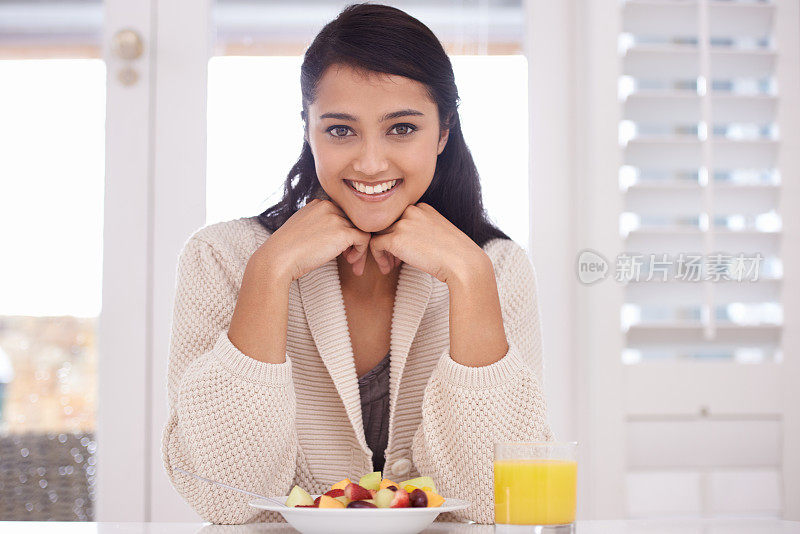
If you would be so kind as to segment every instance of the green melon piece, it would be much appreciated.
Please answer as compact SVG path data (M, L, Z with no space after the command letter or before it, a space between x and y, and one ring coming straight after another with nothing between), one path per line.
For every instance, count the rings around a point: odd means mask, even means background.
M379 508L390 508L395 495L395 491L385 488L378 491L374 499L374 504Z
M299 486L295 485L291 491L285 503L286 507L294 507L298 505L314 505L314 500L309 493Z
M433 491L433 492L438 494L438 492L432 478L428 476L423 476L404 481L400 483L400 488L404 488L409 485L422 489L424 487L430 487Z
M360 486L368 490L378 490L382 479L382 474L379 470L365 475L360 478L359 483Z

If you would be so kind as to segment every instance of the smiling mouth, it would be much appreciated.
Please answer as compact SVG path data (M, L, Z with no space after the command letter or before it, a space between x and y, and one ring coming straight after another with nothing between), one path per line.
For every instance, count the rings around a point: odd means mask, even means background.
M358 185L354 182L350 180L345 180L349 187L355 191L367 195L373 196L378 196L392 190L400 184L404 179L395 179L377 184L374 186L366 185L362 183L358 183Z

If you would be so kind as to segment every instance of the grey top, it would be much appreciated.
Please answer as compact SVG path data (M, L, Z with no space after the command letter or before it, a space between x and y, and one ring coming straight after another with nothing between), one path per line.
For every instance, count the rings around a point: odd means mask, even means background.
M388 441L389 419L389 389L390 355L388 354L373 368L358 379L361 401L363 423L366 442L373 454L373 471L383 471L385 460L385 451Z

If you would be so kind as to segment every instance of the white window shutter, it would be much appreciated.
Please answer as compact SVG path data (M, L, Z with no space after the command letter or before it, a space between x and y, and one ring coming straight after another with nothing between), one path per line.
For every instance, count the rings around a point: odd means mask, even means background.
M620 129L624 166L619 170L626 211L619 220L627 252L642 254L643 272L647 273L649 254L667 254L671 269L676 269L680 253L702 255L703 265L717 252L763 256L747 266L756 282L717 280L693 282L679 282L675 271L667 282L631 280L626 287L626 309L622 312L628 335L631 362L669 353L675 358L723 357L753 359L751 350L741 356L720 345L720 336L739 346L738 339L761 351L760 361L776 361L780 330L780 218L777 212L781 177L776 167L779 136L774 124L778 89L773 75L777 53L770 37L775 8L771 3L745 3L716 0L630 0L623 7L623 33L620 38L623 72L620 82L623 120Z
M777 516L782 511L780 442L782 405L781 386L782 283L779 149L780 143L776 112L781 87L775 71L779 53L773 33L777 7L773 2L721 0L630 0L622 4L622 32L619 37L622 166L619 175L625 210L619 220L626 254L641 262L640 277L624 281L624 304L620 312L624 336L626 441L628 512L631 517L740 515ZM690 277L678 264L689 257L700 258L699 277ZM744 275L712 263L734 261L738 255L750 270ZM755 491L759 499L746 498Z

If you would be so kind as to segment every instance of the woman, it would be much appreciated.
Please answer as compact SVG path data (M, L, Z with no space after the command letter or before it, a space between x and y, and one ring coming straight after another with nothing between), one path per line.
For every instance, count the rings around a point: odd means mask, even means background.
M305 54L301 78L305 137L301 156L286 178L284 199L261 215L211 225L194 233L180 255L170 352L169 379L170 416L163 435L163 460L174 487L204 519L216 523L241 523L279 519L248 506L249 497L175 472L176 467L264 495L286 495L295 483L313 493L325 492L335 481L377 470L397 482L420 475L432 476L443 496L468 499L474 504L455 518L492 523L492 443L499 440L552 440L541 389L541 344L534 271L524 251L487 220L482 207L478 175L461 133L452 67L441 45L427 27L401 11L387 6L365 4L350 6L323 28Z

